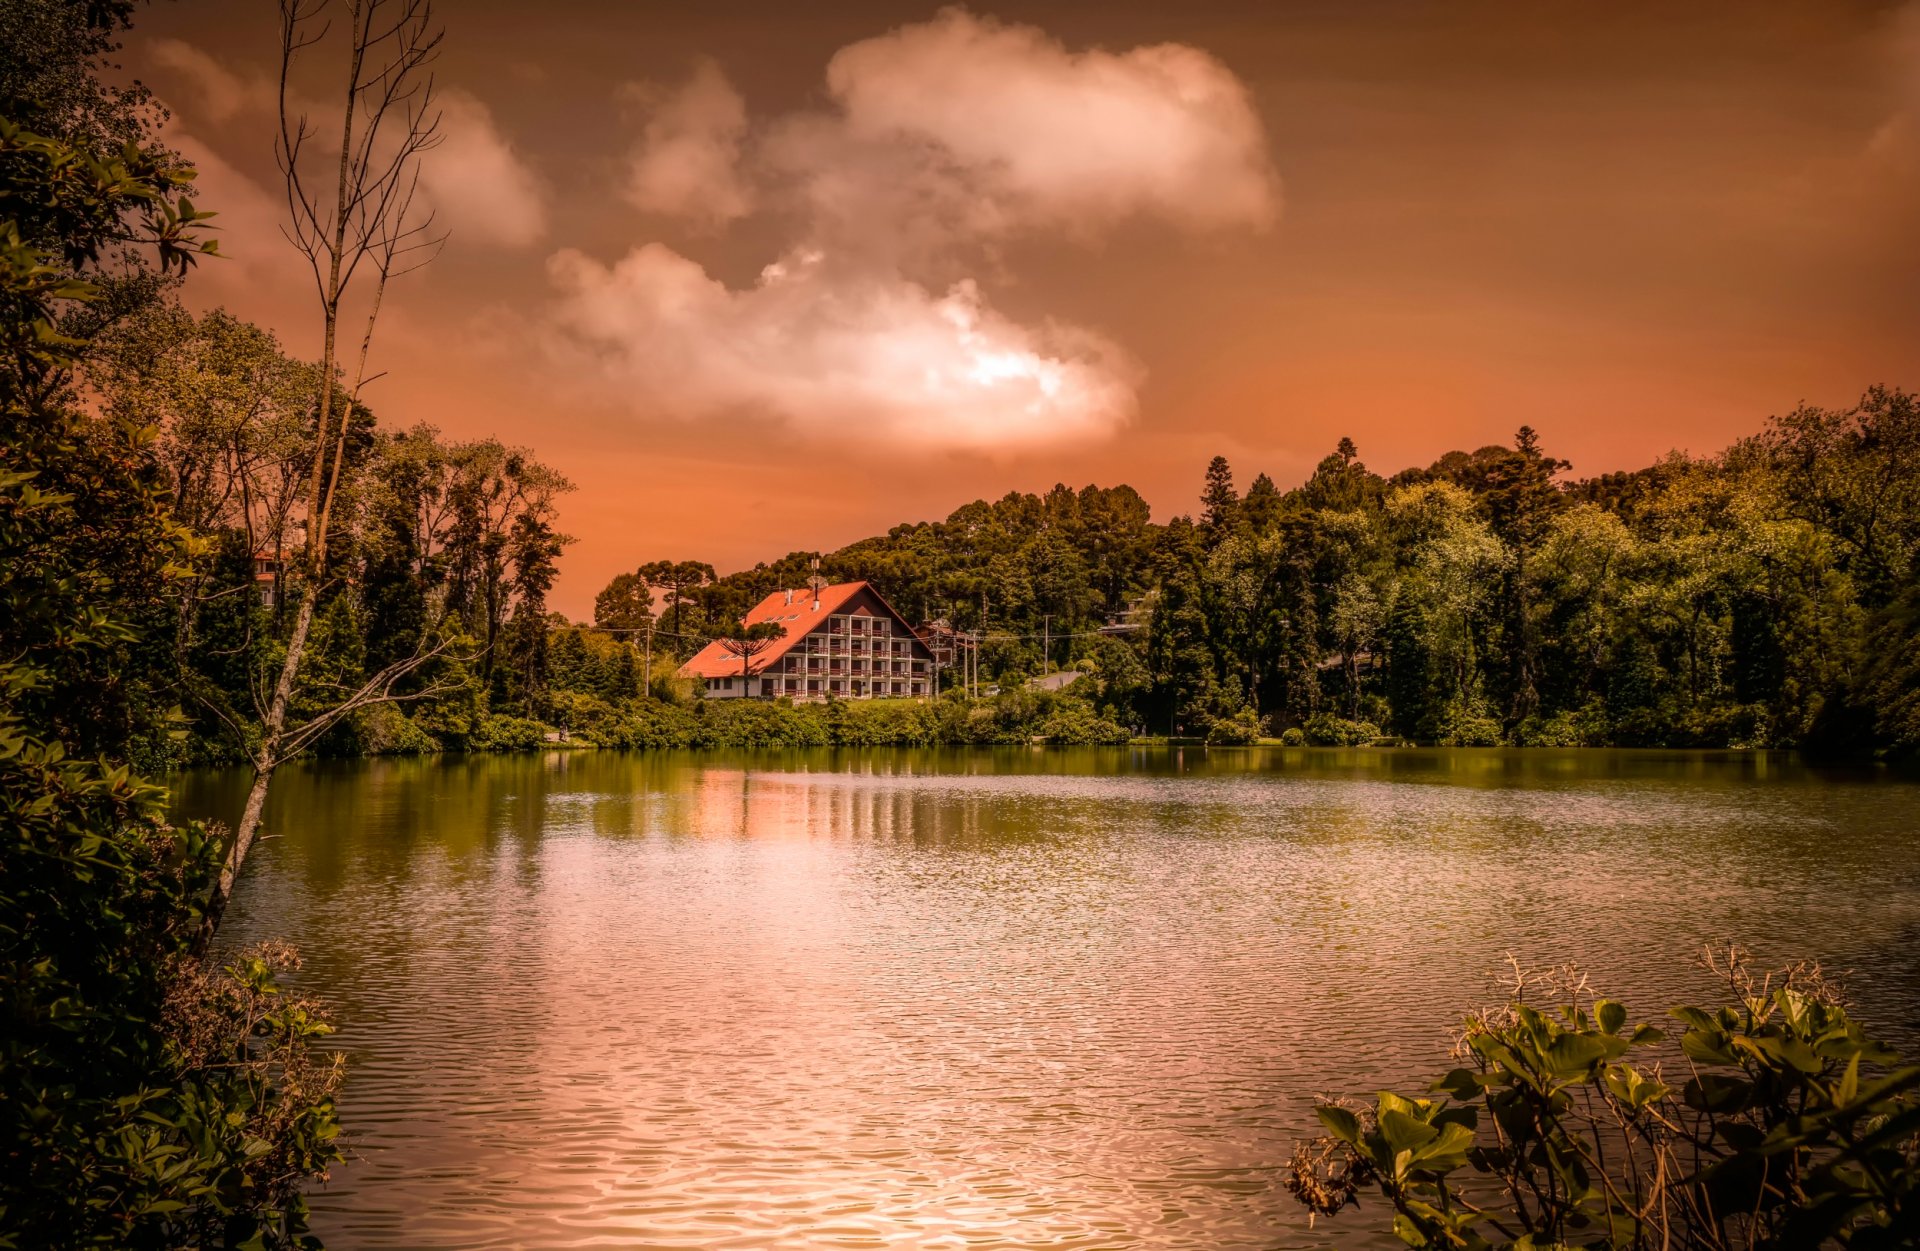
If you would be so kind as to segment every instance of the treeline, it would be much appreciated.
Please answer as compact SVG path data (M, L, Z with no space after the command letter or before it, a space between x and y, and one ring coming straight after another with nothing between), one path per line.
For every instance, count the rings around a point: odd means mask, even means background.
M1247 743L1263 735L1323 744L1394 740L1455 745L1793 746L1847 752L1915 750L1920 744L1920 410L1913 395L1876 386L1848 410L1801 407L1715 457L1672 456L1642 470L1579 479L1524 426L1511 447L1489 446L1385 477L1369 470L1346 438L1299 487L1283 492L1263 473L1241 492L1224 457L1208 465L1197 515L1152 525L1145 502L1128 487L1054 491L970 504L940 522L900 526L820 559L829 579L867 578L916 623L938 618L979 636L987 680L1009 690L1046 668L1083 671L1074 687L1108 719L1141 732ZM682 656L768 591L805 582L813 554L795 553L725 578L699 562L652 560L612 582L596 603L601 626L631 626L657 613L660 634Z
M334 452L339 486L321 520L309 519L304 499L314 470L317 368L284 352L270 332L217 311L196 318L163 294L128 312L103 332L82 373L84 384L105 421L153 433L143 453L161 489L165 515L192 539L190 571L128 607L147 621L149 636L172 640L129 678L151 687L150 702L177 707L188 734L166 733L142 745L136 760L148 768L243 757L255 736L291 622L291 586L312 525L327 527L326 567L293 705L295 720L312 720L385 671L404 670L386 690L400 701L370 700L331 722L310 748L336 754L463 744L488 711L534 714L547 676L547 600L567 538L555 529L557 501L572 485L528 452L493 439L450 441L429 425L385 430L364 405L352 405Z

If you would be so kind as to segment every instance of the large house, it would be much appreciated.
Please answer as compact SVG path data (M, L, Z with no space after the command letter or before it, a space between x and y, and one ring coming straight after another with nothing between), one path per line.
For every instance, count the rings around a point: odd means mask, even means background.
M828 698L925 697L933 692L933 656L924 642L889 604L864 581L780 592L768 596L745 616L743 624L777 623L785 632L756 654L744 657L721 641L711 642L678 670L681 676L703 678L708 698L746 697L821 700Z

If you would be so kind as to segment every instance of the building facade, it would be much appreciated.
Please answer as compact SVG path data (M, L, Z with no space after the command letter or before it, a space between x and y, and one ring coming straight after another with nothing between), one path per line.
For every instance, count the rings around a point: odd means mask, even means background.
M743 624L777 623L785 632L758 654L744 658L719 641L709 643L679 670L681 676L704 679L707 698L790 698L799 701L828 699L923 698L933 693L933 656L923 641L885 600L864 581L808 589L786 590L770 595L745 616Z

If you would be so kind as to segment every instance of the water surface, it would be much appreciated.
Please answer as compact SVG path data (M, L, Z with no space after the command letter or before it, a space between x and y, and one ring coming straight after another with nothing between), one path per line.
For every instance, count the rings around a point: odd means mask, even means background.
M1814 956L1843 969L1865 1015L1905 1041L1920 1033L1920 787L1876 772L1816 772L1777 755L1690 753L1187 750L638 754L587 752L301 765L275 779L267 828L233 902L223 941L284 935L308 957L301 983L333 1004L353 1066L342 1104L356 1159L313 1197L317 1229L333 1248L1260 1248L1358 1242L1377 1206L1310 1232L1276 1179L1319 1094L1415 1088L1447 1067L1448 1025L1493 995L1489 980L1510 950L1536 965L1575 960L1640 1015L1712 990L1691 953L1732 936L1775 956ZM246 778L210 771L176 780L183 813L231 817Z

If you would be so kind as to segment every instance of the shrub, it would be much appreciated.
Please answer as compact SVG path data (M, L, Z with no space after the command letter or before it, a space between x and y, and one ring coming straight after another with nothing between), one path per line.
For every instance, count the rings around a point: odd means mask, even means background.
M364 753L370 755L424 754L438 751L441 745L394 704L376 704L362 710L356 717L356 735Z
M1244 709L1230 717L1214 718L1207 729L1205 740L1208 745L1231 746L1250 746L1258 740L1260 727L1257 717L1251 710Z
M828 707L834 712L830 739L835 745L850 746L924 745L935 741L939 722L931 706L916 701L902 700L836 702Z
M692 745L711 748L785 748L827 746L831 741L828 731L829 717L819 705L796 706L789 701L765 701L745 699L705 701L696 720L699 726Z
M1492 747L1501 745L1502 737L1500 723L1492 718L1464 709L1456 708L1449 711L1441 726L1438 741L1441 746L1470 747Z
M1348 720L1324 713L1309 718L1302 729L1306 743L1316 746L1354 746L1370 742L1380 735L1379 728L1371 723Z
M539 722L500 714L486 714L479 721L466 740L466 750L477 752L507 752L536 750L545 746L548 727Z
M1524 719L1515 729L1513 738L1515 746L1562 748L1585 746L1585 738L1575 714L1563 711L1546 718L1535 715Z
M1287 747L1300 747L1305 746L1307 741L1303 730L1299 727L1288 727L1280 736L1281 745Z
M1814 1248L1833 1244L1867 1251L1912 1246L1920 1223L1920 1071L1861 1030L1816 966L1798 966L1758 976L1738 948L1708 962L1727 982L1732 1003L1713 1010L1674 1008L1687 1075L1676 1088L1643 1059L1666 1035L1648 1023L1629 1027L1626 1007L1588 994L1583 979L1515 977L1508 1005L1467 1019L1460 1049L1468 1063L1433 1082L1430 1099L1380 1092L1370 1108L1324 1103L1315 1110L1330 1134L1295 1151L1287 1186L1315 1214L1332 1215L1376 1192L1394 1210L1393 1232L1411 1247L1520 1250L1565 1246L1650 1251L1654 1248ZM1555 1006L1535 1007L1525 999L1544 988Z
M1124 745L1131 741L1131 733L1126 727L1099 715L1091 705L1077 700L1062 700L1039 726L1039 734L1050 743L1058 745L1109 746Z

